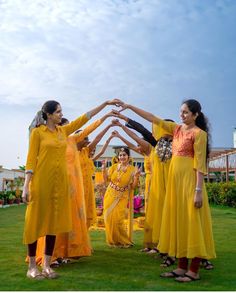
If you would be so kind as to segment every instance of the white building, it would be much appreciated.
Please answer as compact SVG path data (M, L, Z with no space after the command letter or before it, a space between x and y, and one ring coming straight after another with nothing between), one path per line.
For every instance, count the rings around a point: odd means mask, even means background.
M25 174L23 170L17 169L7 169L0 166L0 191L12 190L13 188L13 184L15 179L19 178L23 183L25 175Z
M108 145L107 149L106 150L102 156L96 161L95 162L95 166L99 168L102 164L102 161L106 159L108 162L108 166L110 166L112 161L112 158L115 157L117 152L122 146L112 145ZM130 155L133 161L134 166L135 165L138 165L138 167L142 167L143 172L144 170L144 157L141 155L131 150L130 151ZM103 145L98 144L96 147L96 150L95 155L97 155L101 150L103 146Z
M235 149L236 147L236 128L234 128L233 137L233 143Z

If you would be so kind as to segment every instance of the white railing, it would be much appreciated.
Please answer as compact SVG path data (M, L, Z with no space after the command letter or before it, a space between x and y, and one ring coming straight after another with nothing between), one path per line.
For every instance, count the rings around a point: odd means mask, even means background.
M211 158L209 161L209 168L214 169L223 169L227 168L232 169L236 169L236 151L233 152L218 156L219 157ZM228 163L228 167L227 165Z

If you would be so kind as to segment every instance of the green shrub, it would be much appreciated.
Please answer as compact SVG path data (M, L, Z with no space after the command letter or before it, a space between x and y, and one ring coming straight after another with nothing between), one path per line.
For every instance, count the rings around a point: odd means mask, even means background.
M212 203L219 205L223 205L232 207L236 207L236 182L221 182L219 183L206 183L207 193L208 191L209 202Z

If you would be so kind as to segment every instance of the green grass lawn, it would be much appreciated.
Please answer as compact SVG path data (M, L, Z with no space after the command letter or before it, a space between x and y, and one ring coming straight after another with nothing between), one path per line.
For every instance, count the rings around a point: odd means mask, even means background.
M183 291L236 291L236 210L232 208L218 207L212 207L213 223L214 233L217 255L217 259L213 260L215 267L213 271L200 270L201 280L186 284L180 284L172 279L162 279L158 276L164 270L159 267L161 261L138 251L142 246L143 235L142 231L136 231L134 235L135 247L128 249L112 249L107 247L105 243L105 235L103 231L95 231L91 232L91 238L93 247L95 251L92 257L83 258L73 263L68 264L55 270L60 274L60 278L53 280L36 281L27 279L25 275L28 265L24 262L26 254L26 249L22 243L22 235L23 231L25 206L18 206L0 209L0 291L65 291L69 290L74 291Z

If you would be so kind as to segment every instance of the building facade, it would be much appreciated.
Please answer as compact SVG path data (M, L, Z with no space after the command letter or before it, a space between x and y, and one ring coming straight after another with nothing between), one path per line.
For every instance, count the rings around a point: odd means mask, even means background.
M0 166L0 191L4 191L13 190L15 189L16 180L17 181L22 184L18 184L22 186L23 182L24 182L25 174L23 170L17 169L7 169Z
M124 146L110 145L109 145L104 153L95 163L96 168L101 168L103 159L104 160L107 160L108 164L106 165L111 166L112 162L112 159L117 156L119 149ZM133 165L136 166L141 167L143 172L144 170L144 157L141 155L131 150L130 151L130 156L132 159ZM96 146L96 150L95 155L97 155L101 150L103 146L104 145L99 144Z

